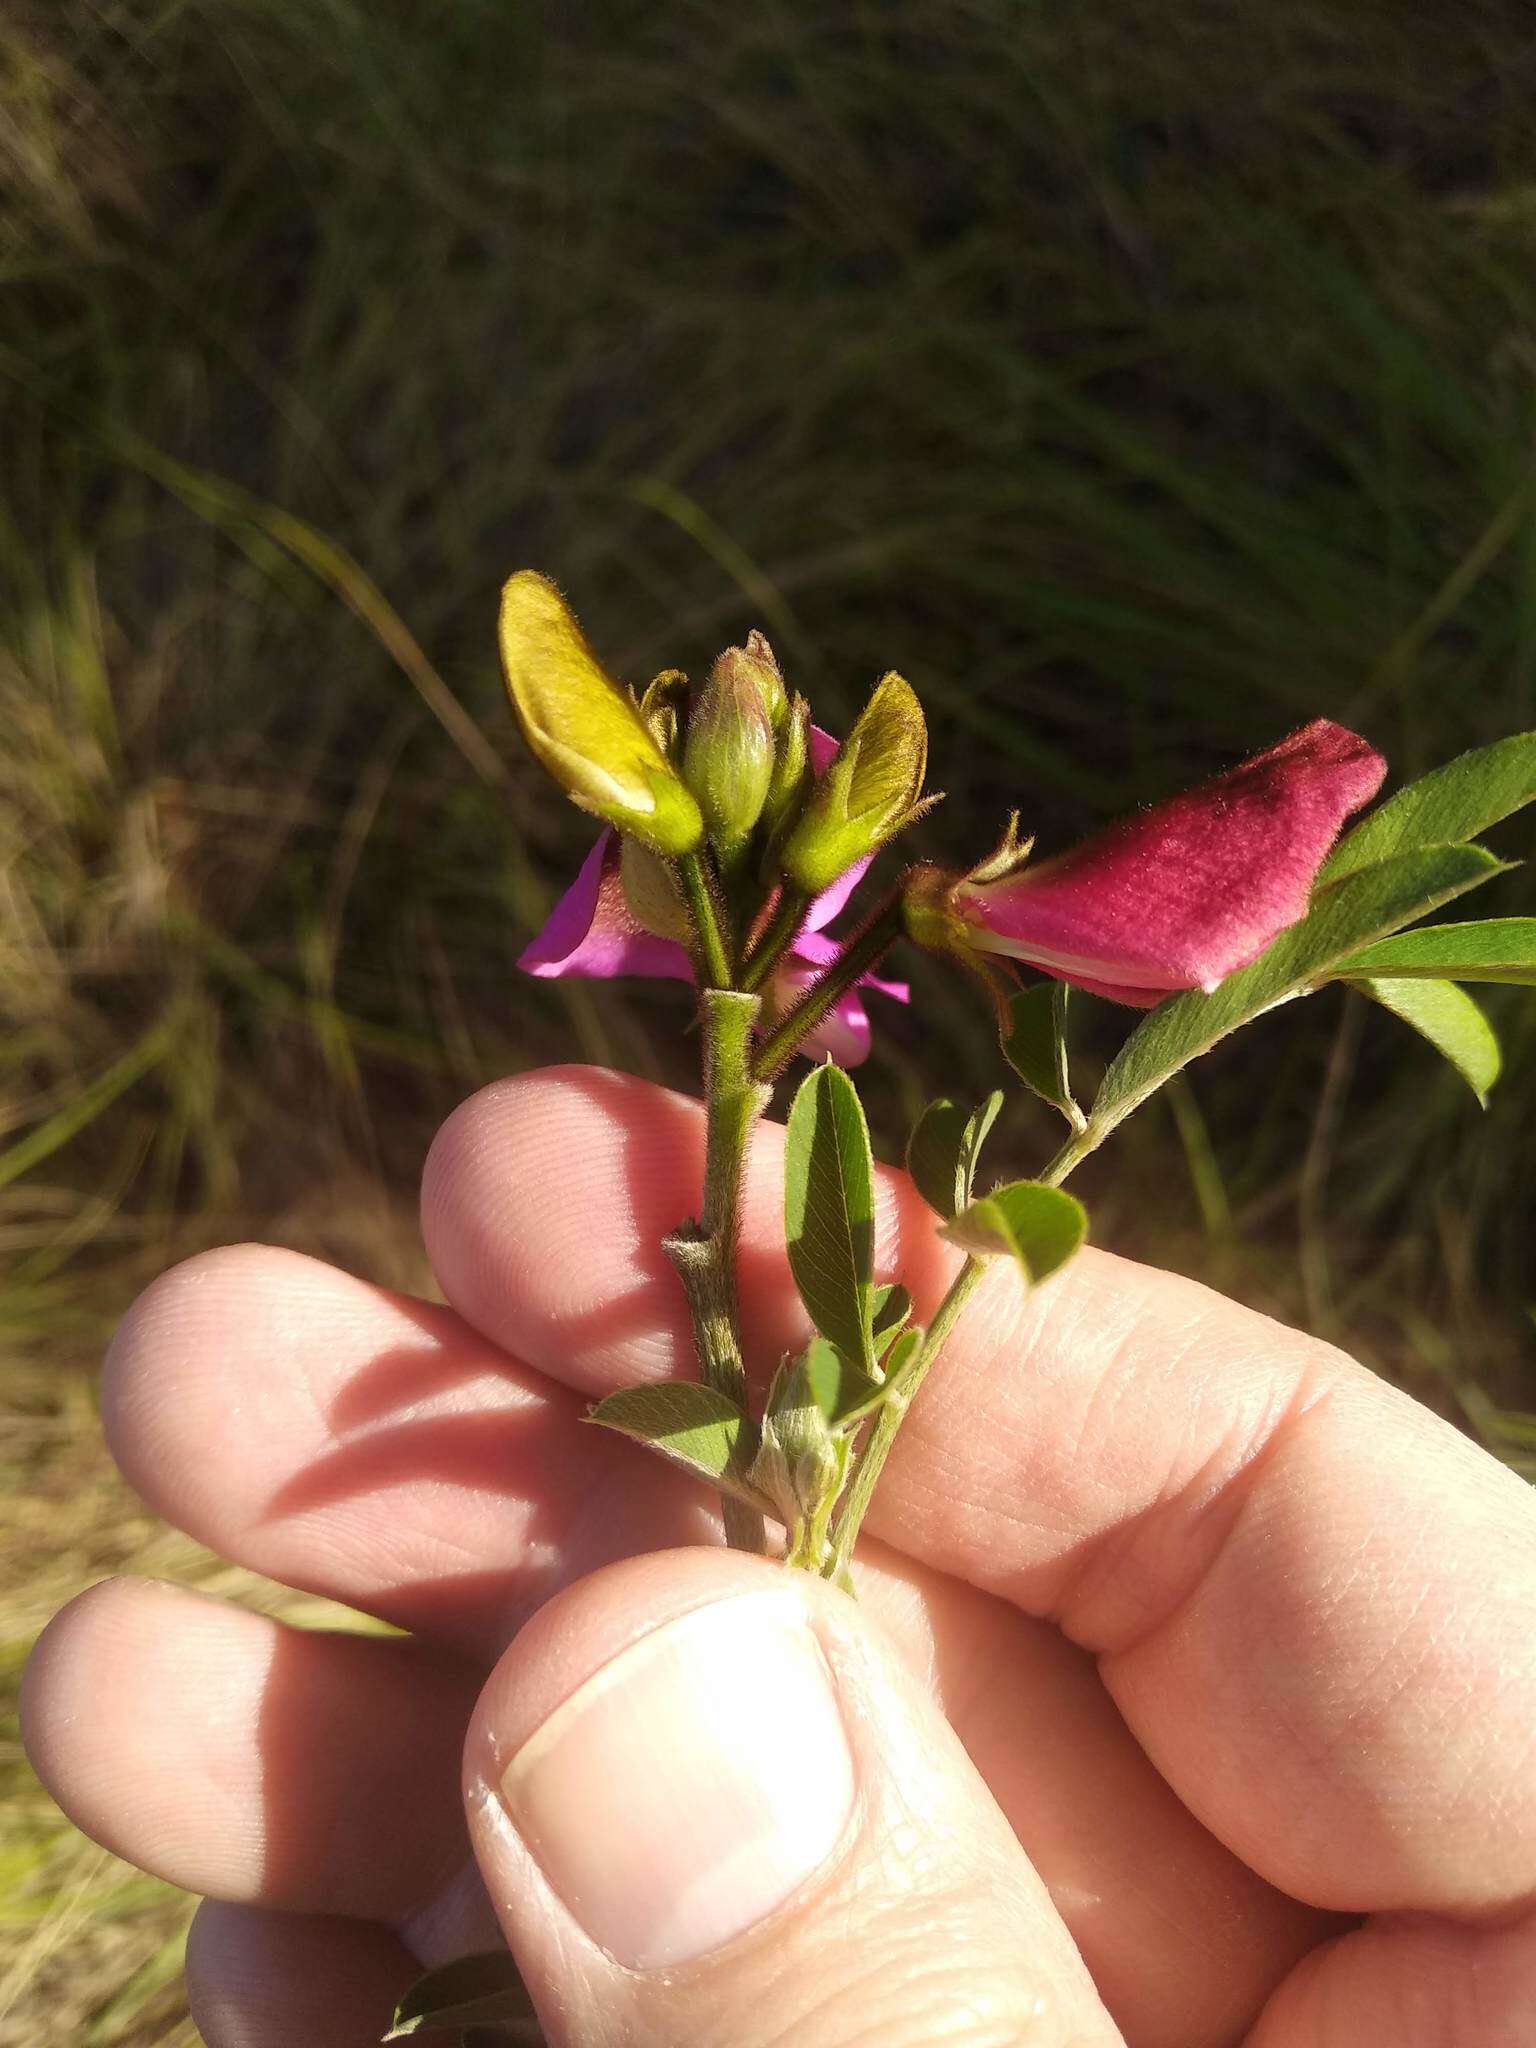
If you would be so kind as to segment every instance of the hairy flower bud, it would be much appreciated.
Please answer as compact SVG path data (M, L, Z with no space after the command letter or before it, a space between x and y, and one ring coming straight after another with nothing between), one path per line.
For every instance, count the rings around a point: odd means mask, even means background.
M789 714L790 701L779 665L765 636L755 628L749 634L743 648L726 650L719 661L737 664L750 675L758 688L772 728L777 734Z
M779 833L782 827L792 823L812 785L814 778L810 747L811 721L810 707L804 698L796 696L790 706L778 735L773 768L763 812L763 822L770 835Z
M687 678L683 671L673 669L660 672L647 687L639 702L640 717L670 763L677 765L680 759L681 703L687 695Z
M919 800L926 766L926 729L921 707L909 684L893 672L881 680L846 741L816 784L783 850L781 865L790 882L810 896L819 893L856 862L873 854L926 808Z
M503 591L499 627L500 645L509 697L532 753L572 800L663 855L675 856L695 850L703 837L703 821L693 796L664 756L632 701L605 673L560 594L545 577L524 570L510 578Z
M775 750L772 726L759 681L759 664L740 649L730 649L717 660L689 718L684 755L684 773L702 811L711 843L728 865L744 850L763 810L773 772Z

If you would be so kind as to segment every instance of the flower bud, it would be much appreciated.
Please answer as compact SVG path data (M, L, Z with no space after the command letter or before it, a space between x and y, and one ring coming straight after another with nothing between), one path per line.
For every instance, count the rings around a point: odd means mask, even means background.
M811 712L806 700L796 695L778 734L773 768L763 812L763 822L770 836L792 822L814 780L810 754Z
M766 637L756 628L749 633L744 648L727 650L719 660L737 662L751 674L759 690L773 730L778 733L788 715L790 705L781 670Z
M926 766L926 729L921 707L911 686L892 672L882 679L843 745L815 786L783 850L781 865L787 877L808 896L820 893L857 861L871 855L927 808L919 799Z
M572 801L665 856L693 852L703 837L703 824L696 801L665 757L634 704L605 673L562 597L549 581L533 571L521 571L510 579L503 590L499 626L500 645L509 697L531 751Z
M663 754L675 765L680 761L681 704L687 693L687 677L682 670L672 669L660 672L647 687L639 702L640 716Z
M678 888L666 864L640 842L626 837L620 843L620 875L625 903L631 915L645 932L689 946L693 937L690 919Z
M775 755L773 732L757 673L759 666L740 649L731 649L715 663L688 721L683 770L702 811L710 840L727 866L740 856L759 820L770 785Z

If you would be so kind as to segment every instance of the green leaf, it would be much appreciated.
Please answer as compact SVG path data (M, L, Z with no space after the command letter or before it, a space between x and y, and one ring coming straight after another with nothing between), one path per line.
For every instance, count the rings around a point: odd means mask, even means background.
M415 1982L397 2007L385 2044L415 2036L478 2029L486 2042L503 2041L511 2048L532 2048L543 2041L535 2009L510 1953L500 1951L461 1958L427 1973Z
M1307 991L1365 944L1394 932L1506 869L1506 865L1480 847L1459 845L1417 848L1350 875L1321 892L1304 920L1281 934L1257 960L1227 978L1210 995L1196 990L1170 998L1148 1014L1111 1062L1092 1108L1089 1128L1102 1137L1169 1078L1243 1024L1290 997Z
M922 1198L942 1217L951 1217L969 1203L983 1145L1005 1100L1001 1090L993 1092L971 1113L945 1097L929 1105L914 1128L907 1150L907 1169Z
M1008 1253L1017 1259L1030 1283L1037 1284L1068 1262L1086 1238L1087 1218L1081 1203L1061 1189L1027 1179L1005 1185L974 1203L940 1232L968 1251L987 1254Z
M815 1068L797 1092L788 1121L785 1174L786 1237L790 1264L800 1295L817 1329L866 1369L872 1368L873 1160L863 1110L851 1080L831 1062Z
M1059 1110L1074 1130L1081 1130L1085 1120L1070 1091L1066 1031L1068 985L1059 981L1043 981L1024 990L1009 1000L1010 1027L1001 1035L1001 1049L1011 1067L1034 1093Z
M1337 846L1320 872L1319 886L1330 884L1362 869L1409 851L1467 841L1536 798L1536 732L1527 732L1469 752L1402 789L1363 820Z
M1347 957L1333 971L1340 978L1413 977L1536 985L1536 918L1513 917L1426 927L1394 935Z
M884 1382L864 1372L824 1338L812 1340L798 1366L810 1395L823 1417L834 1426L844 1426L861 1418L880 1403L886 1391Z
M901 1333L892 1346L886 1358L886 1374L884 1389L887 1396L900 1389L903 1379L921 1350L925 1333L920 1326L912 1326Z
M910 1318L913 1306L912 1298L905 1287L896 1282L874 1289L872 1327L875 1350L878 1356L886 1350Z
M619 1390L601 1399L590 1412L589 1420L649 1446L668 1460L755 1505L762 1505L756 1494L737 1477L736 1460L746 1418L734 1402L714 1388L694 1381L660 1381Z
M1502 1066L1499 1046L1491 1025L1475 1000L1453 982L1428 979L1368 978L1350 982L1413 1027L1459 1072L1483 1106Z

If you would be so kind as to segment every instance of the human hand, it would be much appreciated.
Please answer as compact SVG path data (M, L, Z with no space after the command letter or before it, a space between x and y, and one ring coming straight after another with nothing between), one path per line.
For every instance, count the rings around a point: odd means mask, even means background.
M1088 1252L1031 1300L1000 1263L912 1411L871 1514L857 1607L818 1579L710 1548L711 1504L642 1451L581 1424L590 1398L641 1377L691 1369L685 1305L657 1243L693 1199L702 1135L696 1106L606 1073L566 1068L491 1087L450 1119L427 1165L423 1228L448 1309L402 1299L292 1253L251 1246L205 1255L163 1277L131 1311L107 1364L105 1419L119 1463L156 1510L239 1563L401 1624L411 1640L305 1633L175 1588L115 1580L81 1595L47 1630L27 1675L25 1739L41 1776L76 1822L119 1854L203 1895L187 1959L195 2012L212 2048L368 2048L421 1964L510 1940L553 2044L830 2048L943 2041L1135 2048L1513 2048L1536 2040L1536 1504L1523 1484L1443 1424L1336 1353L1176 1278ZM747 1196L742 1265L744 1324L766 1366L800 1332L779 1232L778 1133L762 1132ZM882 1177L879 1249L930 1309L953 1258L900 1175Z

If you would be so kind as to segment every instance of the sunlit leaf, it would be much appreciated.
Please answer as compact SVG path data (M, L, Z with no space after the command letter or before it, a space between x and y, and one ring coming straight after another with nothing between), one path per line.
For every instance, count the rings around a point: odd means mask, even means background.
M1526 732L1468 752L1396 793L1343 838L1321 870L1319 884L1323 885L1405 852L1467 841L1536 798L1536 732Z
M618 1390L597 1402L588 1419L645 1444L675 1464L756 1505L761 1505L753 1491L737 1479L735 1461L747 1418L725 1394L697 1381L660 1381Z
M1352 983L1414 1028L1456 1069L1483 1105L1501 1069L1501 1054L1493 1029L1476 1001L1454 982L1417 978L1406 979L1368 978Z
M1394 935L1347 957L1333 971L1340 978L1383 976L1536 985L1536 918L1513 917L1424 927Z
M797 1092L788 1121L785 1167L786 1237L790 1266L806 1309L818 1330L868 1371L873 1368L873 1158L862 1106L848 1076L830 1062L814 1069Z
M885 1391L883 1382L864 1372L825 1339L816 1339L808 1347L799 1364L805 1383L821 1414L834 1426L845 1425L879 1405Z
M1111 1062L1092 1108L1090 1125L1098 1135L1115 1126L1166 1080L1240 1026L1286 999L1308 990L1335 970L1339 962L1373 941L1394 932L1503 871L1507 865L1477 846L1418 847L1347 876L1319 894L1306 918L1282 934L1253 963L1229 977L1211 994L1195 991L1175 996L1148 1014Z
M1081 1203L1062 1189L1027 1180L1007 1184L973 1203L942 1230L942 1234L968 1251L989 1254L1007 1253L1016 1258L1030 1284L1037 1284L1066 1263L1084 1243L1088 1219Z

